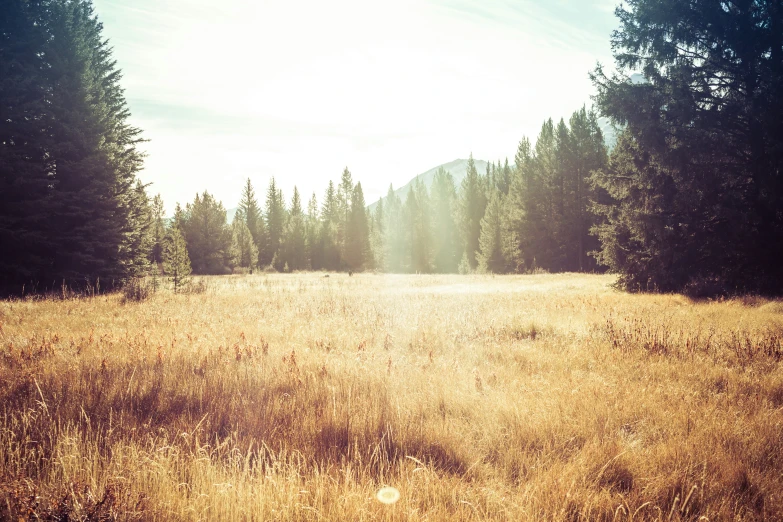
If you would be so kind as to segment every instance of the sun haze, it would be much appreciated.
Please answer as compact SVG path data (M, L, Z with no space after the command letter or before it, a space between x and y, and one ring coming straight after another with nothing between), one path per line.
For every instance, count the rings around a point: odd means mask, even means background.
M566 117L589 101L593 90L587 75L597 61L610 64L609 32L617 25L612 13L615 0L578 2L498 1L476 3L456 0L373 2L351 0L282 2L227 0L218 5L200 0L140 0L130 3L117 0L96 0L95 9L123 73L123 84L134 124L143 129L148 156L141 179L154 183L149 192L162 194L167 210L193 199L195 190L209 190L229 208L237 205L243 181L248 177L262 190L273 175L288 197L295 184L306 194L316 191L320 200L329 179L336 179L346 164L363 185L368 204L384 194L390 182L398 187L426 169L470 154L491 161L513 155L522 136L535 137L544 119Z

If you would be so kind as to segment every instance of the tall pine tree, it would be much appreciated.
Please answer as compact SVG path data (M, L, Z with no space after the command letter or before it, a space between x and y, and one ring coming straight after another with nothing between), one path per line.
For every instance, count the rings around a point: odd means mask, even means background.
M614 204L605 207L600 232L604 242L600 259L622 274L621 281L627 288L667 291L689 290L699 293L762 291L783 293L783 167L783 8L779 1L716 2L712 1L632 0L616 10L621 26L611 37L618 74L608 77L599 67L593 74L599 109L616 123L625 126L625 145L617 149L611 166L594 179L598 185L614 196ZM633 83L624 74L640 70L645 80Z
M141 233L135 227L144 225L138 217L136 175L142 164L143 154L136 149L140 131L128 124L129 113L119 83L120 75L89 0L22 1L10 0L3 4L0 25L0 246L2 253L0 287L19 292L22 284L41 290L64 283L75 286L102 279L104 289L137 273Z

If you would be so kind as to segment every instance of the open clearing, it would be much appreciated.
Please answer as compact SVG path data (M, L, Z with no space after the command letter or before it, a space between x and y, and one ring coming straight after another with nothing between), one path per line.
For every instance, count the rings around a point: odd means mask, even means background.
M458 276L278 274L208 278L204 293L179 295L163 290L144 303L124 302L120 294L77 300L0 301L0 519L32 519L209 520L709 520L783 520L783 303L756 298L697 303L677 295L630 295L611 289L611 275ZM397 504L380 504L374 493L383 486L394 486L402 494Z

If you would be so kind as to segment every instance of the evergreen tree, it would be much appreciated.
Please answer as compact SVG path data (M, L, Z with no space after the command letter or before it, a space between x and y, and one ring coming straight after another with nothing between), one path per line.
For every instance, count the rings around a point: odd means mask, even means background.
M228 273L231 262L231 247L232 235L229 227L226 222L226 212L222 203L217 201L206 190L201 196L197 194L192 204L188 204L182 216L182 231L186 241L189 255L194 272L198 274L223 274Z
M500 192L503 196L507 196L510 190L511 181L512 175L512 170L509 165L508 158L506 158L502 169L498 168L499 172L496 176L496 186Z
M383 198L379 200L372 218L371 223L372 223L370 241L373 260L373 267L377 270L382 271L386 271L384 245L386 233L386 220L385 216Z
M390 184L384 204L385 212L385 224L384 261L387 271L395 273L403 272L406 265L406 260L409 259L408 248L406 248L406 228L400 225L403 223L403 213L402 204L399 197L394 193L393 186Z
M285 244L283 260L290 270L301 270L306 268L308 264L306 253L305 220L298 190L295 186L288 218L285 237Z
M282 250L286 221L286 213L285 204L282 193L277 187L274 178L272 178L267 191L266 204L266 220L268 239L268 252L271 257L270 261L278 271L282 270L284 262L282 259L283 255Z
M346 227L346 241L345 256L344 260L349 270L358 271L364 270L367 265L371 263L371 255L369 231L369 226L367 218L365 201L361 185L361 183L357 183L351 192L349 221Z
M48 200L51 193L50 179L54 174L55 163L48 153L49 145L47 137L43 131L51 118L48 103L49 83L45 73L46 59L42 52L48 39L46 22L43 18L44 2L10 0L3 3L0 19L0 253L0 292L21 292L24 284L27 292L35 290L34 286L51 284L48 271L52 255L47 227Z
M453 176L441 167L436 173L433 181L431 203L433 252L434 268L438 273L453 273L457 271L460 253L458 232L455 220L455 211L457 199Z
M599 67L593 74L599 110L625 129L627 142L609 167L595 178L597 185L614 196L614 204L604 208L604 222L599 227L602 239L618 238L604 243L599 259L611 263L616 252L622 261L609 267L621 273L621 281L627 288L666 291L744 292L749 291L783 292L783 141L783 9L777 1L718 2L695 0L689 2L633 0L615 10L622 24L611 39L619 72L641 71L645 81L633 83L619 74L608 78ZM628 249L625 255L615 249Z
M403 259L402 269L410 272L427 273L431 271L431 255L432 249L428 202L429 198L425 185L418 177L409 189L402 212L404 227L404 251L406 255Z
M330 180L325 196L321 214L321 228L320 239L322 258L322 267L327 270L340 270L340 254L339 245L337 239L337 230L340 213L338 208L337 197L333 182Z
M186 221L187 217L185 212L182 208L179 202L176 202L174 214L172 221L172 226L176 226L181 231L182 231Z
M318 212L318 205L316 195L317 194L313 193L309 202L308 207L305 230L307 258L309 262L308 268L319 271L322 267L322 253L321 244L319 236L320 226Z
M478 258L478 267L481 272L502 273L506 271L506 262L503 251L502 226L503 205L501 193L496 190L492 195L488 204L485 215L481 221L480 250Z
M595 209L605 218L592 228L600 240L601 249L596 255L600 263L620 273L618 283L624 288L632 291L671 290L683 287L686 283L692 259L698 255L698 245L690 242L684 237L685 227L669 226L671 201L677 195L671 179L671 173L652 156L644 152L632 135L626 131L619 136L607 168L595 174L592 181L608 190L608 201L596 204ZM638 205L643 205L644 212L639 211Z
M597 115L584 107L579 111L575 112L569 121L571 154L570 166L573 192L572 207L575 211L571 214L570 224L571 236L567 270L576 271L595 270L597 267L593 257L588 257L588 253L597 250L600 246L597 237L589 232L598 219L592 210L598 196L589 180L592 172L604 169L607 163L607 153L603 135L598 122Z
M163 260L164 275L165 274L171 277L175 292L179 291L190 282L191 266L186 244L185 240L180 230L177 226L170 226L164 239Z
M503 244L506 251L504 255L515 272L521 272L534 267L535 259L533 248L537 234L536 227L540 221L539 215L538 198L541 189L533 167L532 148L530 142L526 137L520 141L515 158L515 167L512 174L506 208L502 224L503 228Z
M132 264L127 256L134 255L126 242L131 218L135 173L141 168L142 154L136 150L139 131L126 123L129 114L119 84L120 73L114 67L107 41L101 37L102 26L94 16L91 4L85 1L52 2L49 13L50 29L49 48L43 50L47 58L47 75L52 89L49 102L52 116L49 131L49 152L54 159L53 189L49 197L48 230L53 255L51 271L59 277L72 282L97 279L121 280L128 275L125 269Z
M265 263L269 263L264 254L267 249L267 237L262 210L258 203L253 186L250 179L248 178L244 187L237 211L245 223L252 237L252 239L258 253L258 258L254 264L261 266Z
M559 209L557 200L554 195L558 193L560 177L554 122L550 119L543 124L534 148L533 165L533 175L536 179L539 191L537 195L539 212L538 222L531 223L531 228L537 233L532 239L532 251L539 267L543 267L549 270L556 270L559 259L558 244L558 232L557 227L560 221L558 217Z
M138 264L138 253L133 249L142 233L132 228L141 221L135 217L136 173L141 167L143 155L137 150L139 131L126 123L129 115L119 83L120 76L89 1L32 1L10 0L4 3L0 20L0 210L1 285L11 290L29 282L39 290L63 283L76 286L102 278L104 288L132 276Z
M235 267L247 269L251 272L257 266L258 258L258 250L246 221L245 217L241 212L237 212L234 217L231 228L232 238L230 253L231 257L231 264Z
M151 208L152 220L152 245L151 262L156 265L156 271L158 264L162 263L163 242L166 232L165 225L164 204L159 193L153 199Z
M476 255L479 250L480 222L485 212L486 200L485 182L478 173L471 153L468 163L466 175L462 182L459 198L459 226L464 251L471 269L475 269L477 265Z
M150 274L151 270L150 260L154 246L152 212L145 188L138 180L128 204L129 208L128 219L124 240L121 246L120 256L123 260L123 270L126 280L142 277Z
M351 173L346 166L341 176L341 180L337 188L336 201L336 211L337 215L336 228L336 241L339 250L341 261L341 265L345 263L347 259L347 251L348 245L347 234L347 230L350 225L351 216L352 212L351 201L353 194L354 186Z

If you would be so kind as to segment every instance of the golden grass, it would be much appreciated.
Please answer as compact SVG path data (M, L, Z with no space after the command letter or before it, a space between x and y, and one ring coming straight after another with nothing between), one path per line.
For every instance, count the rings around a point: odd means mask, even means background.
M630 295L611 290L611 276L557 275L505 276L408 276L296 274L212 277L203 295L177 295L162 291L145 303L124 302L119 294L79 300L35 300L0 302L0 519L243 520L779 520L783 518L783 308L780 303L756 298L696 303L678 295ZM376 492L385 485L399 489L401 500L389 506L377 501Z

